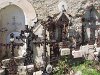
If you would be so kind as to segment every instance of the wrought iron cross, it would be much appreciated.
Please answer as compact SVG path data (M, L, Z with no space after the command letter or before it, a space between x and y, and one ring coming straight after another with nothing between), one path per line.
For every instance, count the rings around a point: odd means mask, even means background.
M20 39L25 43L26 43L27 46L26 51L26 56L25 54L24 58L25 56L24 65L28 65L33 64L34 60L33 61L33 56L34 52L33 54L33 48L32 43L33 39L37 38L36 37L34 33L33 32L33 27L30 27L29 29L28 25L25 25L25 30L21 30L21 33L19 37L16 38ZM25 40L26 40L26 41L25 42Z

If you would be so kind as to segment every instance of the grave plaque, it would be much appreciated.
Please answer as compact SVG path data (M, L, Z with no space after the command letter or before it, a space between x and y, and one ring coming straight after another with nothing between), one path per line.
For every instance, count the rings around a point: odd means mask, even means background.
M70 55L70 49L68 48L60 48L60 52L61 56L68 55Z
M83 53L80 49L79 51L72 51L72 54L74 58L78 58L83 57Z

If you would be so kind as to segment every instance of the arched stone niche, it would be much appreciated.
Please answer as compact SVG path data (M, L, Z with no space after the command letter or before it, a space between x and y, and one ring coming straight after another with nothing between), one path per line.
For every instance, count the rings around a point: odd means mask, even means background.
M34 9L32 5L31 6L31 2L30 4L27 0L4 0L0 1L0 9L1 9L9 5L15 5L19 7L23 10L25 17L25 25L31 25L33 20L36 18L36 14Z
M3 36L1 37L0 38L0 44L2 42L3 43L7 43L7 37L10 33L15 32L20 32L20 30L24 29L24 25L28 25L31 26L33 22L32 22L35 18L36 20L36 14L34 9L32 5L26 0L4 0L0 1L0 13L3 13L1 14L0 15L1 18L0 23L0 29L4 28L9 31L1 32L0 31L0 36ZM5 55L5 53L6 49L4 48L0 48L0 52L1 50L0 54L0 58L4 57ZM16 26L13 25L16 24ZM3 21L1 20L4 19ZM20 25L21 23L21 27ZM11 22L12 21L14 22Z
M1 26L0 27L4 28L5 26L7 28L8 32L11 31L9 32L16 31L21 31L19 30L24 29L25 21L25 16L23 11L22 10L22 9L15 5L9 5L0 10L0 24Z

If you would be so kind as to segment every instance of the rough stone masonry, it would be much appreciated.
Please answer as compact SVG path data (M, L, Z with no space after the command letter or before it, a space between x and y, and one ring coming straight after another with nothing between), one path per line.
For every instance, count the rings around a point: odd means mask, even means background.
M74 19L73 23L75 26L80 25L81 25L80 21L81 23L81 19L75 16L78 14L84 14L85 11L87 6L91 5L89 4L94 4L95 8L98 8L98 12L100 13L100 1L98 0L28 0L33 6L35 8L37 15L38 13L38 18L43 19L45 19L49 14L51 16L55 14L59 13L59 11L58 4L62 1L66 3L67 4L65 8L66 8L67 11L66 12L74 17Z

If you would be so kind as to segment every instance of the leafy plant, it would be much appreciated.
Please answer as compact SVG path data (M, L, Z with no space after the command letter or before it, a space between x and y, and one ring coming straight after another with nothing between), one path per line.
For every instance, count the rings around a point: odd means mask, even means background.
M80 71L78 70L82 71L82 75L100 75L100 72L96 70L97 69L92 66L94 66L94 62L92 61L85 61L85 63L80 65L76 66L73 67L74 71Z
M67 72L67 68L68 66L66 57L62 57L62 59L58 61L57 67L53 70L53 75L61 75L65 73L66 70Z
M100 71L99 71L95 68L96 62L92 61L85 61L85 62L81 64L75 65L76 63L71 61L73 60L71 59L67 59L67 57L64 57L60 59L55 70L53 70L53 75L62 75L67 74L70 70L71 68L75 71L73 72L81 71L82 73L82 75L100 75ZM70 64L69 63L71 63L71 66L70 68L69 66ZM77 61L78 63L81 61ZM100 66L99 64L98 66Z

